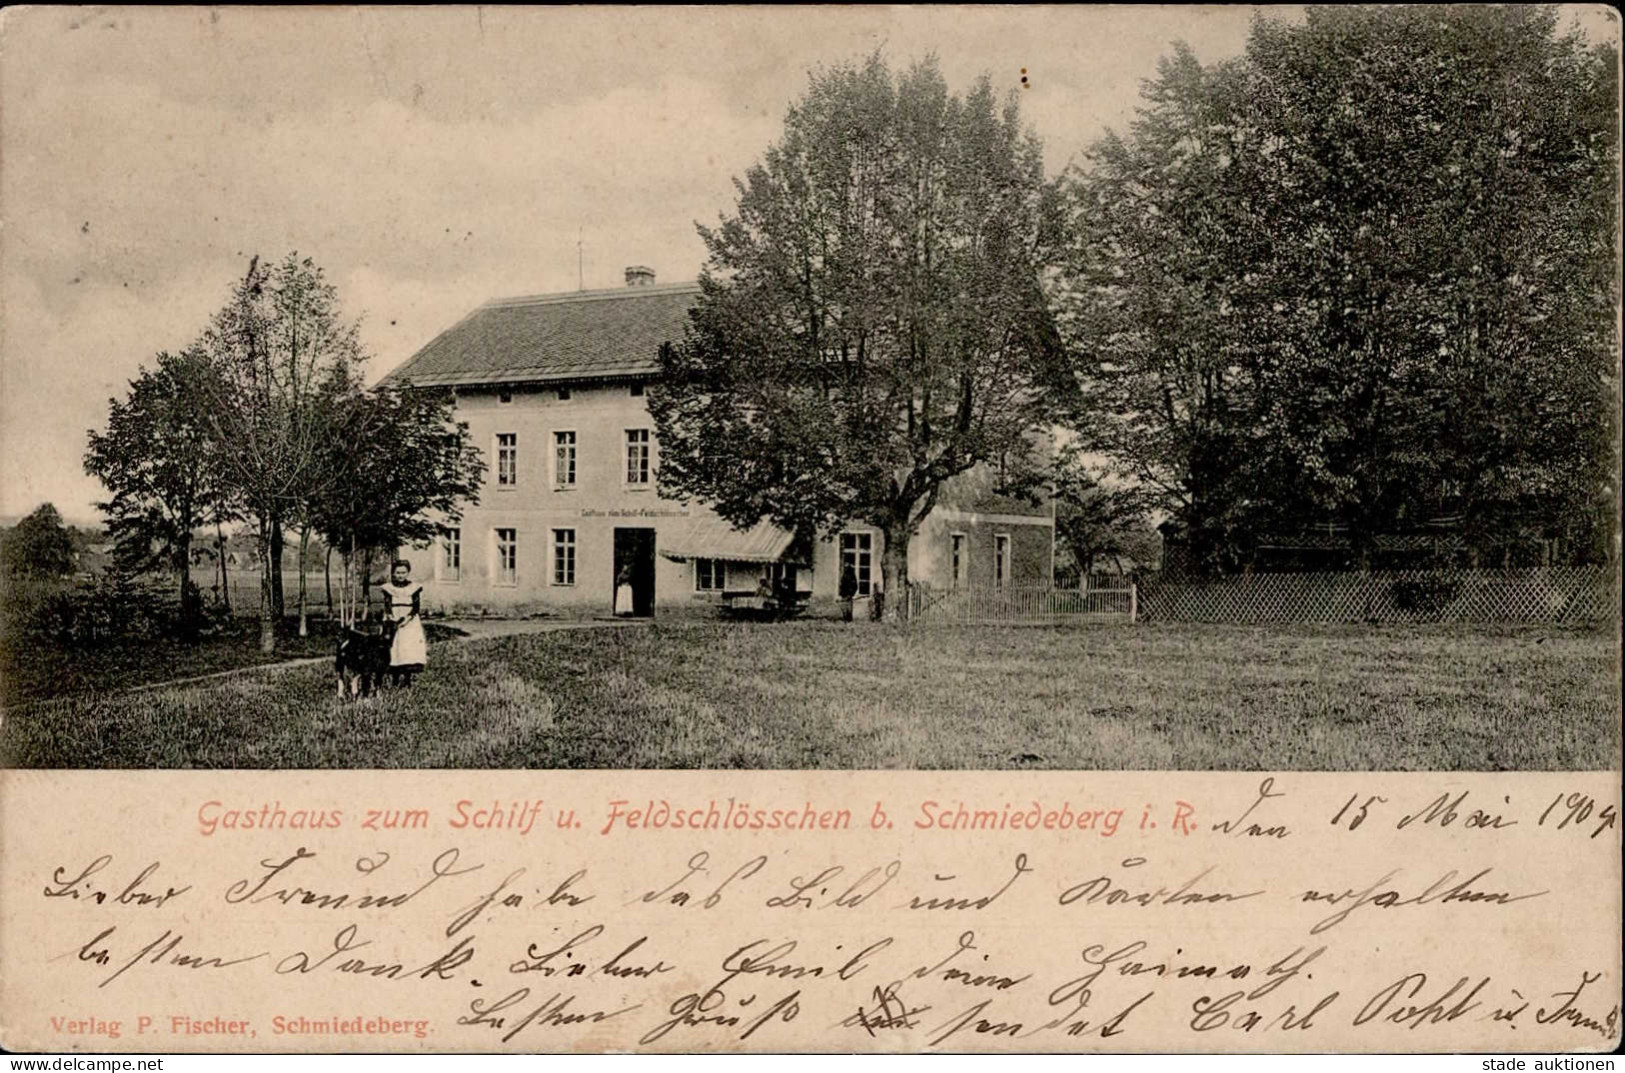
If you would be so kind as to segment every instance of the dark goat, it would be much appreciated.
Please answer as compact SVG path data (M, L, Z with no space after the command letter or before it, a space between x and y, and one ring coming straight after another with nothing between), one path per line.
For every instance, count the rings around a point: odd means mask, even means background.
M380 687L385 676L390 670L390 655L396 627L392 620L385 619L380 632L376 634L362 631L352 626L343 628L338 641L335 658L335 667L339 697L369 696Z

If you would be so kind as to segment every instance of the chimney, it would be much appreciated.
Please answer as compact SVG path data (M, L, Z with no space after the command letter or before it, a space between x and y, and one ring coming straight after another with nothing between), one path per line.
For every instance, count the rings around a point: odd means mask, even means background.
M628 287L653 286L655 280L655 274L654 269L641 265L626 266L625 273L625 282Z

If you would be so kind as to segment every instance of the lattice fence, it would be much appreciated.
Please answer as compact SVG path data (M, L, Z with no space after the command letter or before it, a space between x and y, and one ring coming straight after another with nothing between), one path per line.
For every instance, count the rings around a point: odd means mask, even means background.
M911 621L973 623L1018 622L1061 622L1098 619L1132 621L1136 606L1136 593L1131 583L1124 581L1120 587L1083 586L1074 588L1012 588L996 590L968 589L934 589L920 585L910 585L908 617Z
M1602 623L1618 618L1620 603L1612 570L1604 566L1492 571L1407 571L1257 574L1220 578L1204 582L1145 583L1140 590L1139 614L1144 620L1241 623L1454 622Z

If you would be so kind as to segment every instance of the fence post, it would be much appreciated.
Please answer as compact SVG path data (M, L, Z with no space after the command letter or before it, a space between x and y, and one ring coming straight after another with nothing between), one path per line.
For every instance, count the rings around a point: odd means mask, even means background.
M1131 580L1130 585L1130 620L1131 624L1137 623L1137 582Z

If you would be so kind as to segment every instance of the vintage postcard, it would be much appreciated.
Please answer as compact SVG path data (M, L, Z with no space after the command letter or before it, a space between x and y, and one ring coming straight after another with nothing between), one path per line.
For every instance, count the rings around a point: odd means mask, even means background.
M0 1046L29 1053L878 1052L1609 1052L1621 1042L1620 16L1603 6L1289 7L8 8L0 25Z

